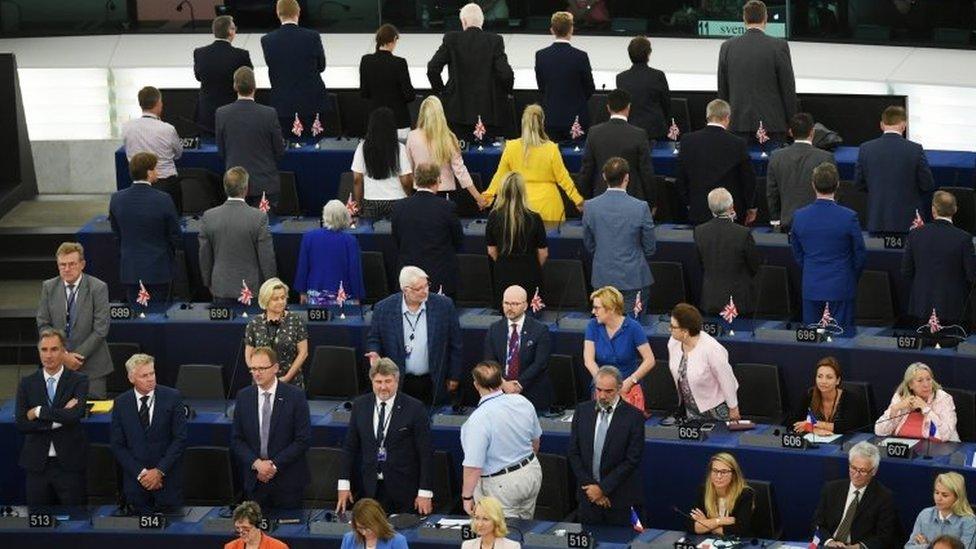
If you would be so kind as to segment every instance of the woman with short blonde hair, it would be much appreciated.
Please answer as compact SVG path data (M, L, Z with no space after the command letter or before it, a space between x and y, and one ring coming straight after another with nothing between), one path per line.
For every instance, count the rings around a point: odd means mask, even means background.
M308 356L308 335L306 323L302 317L287 310L289 287L278 278L270 278L263 283L258 293L258 304L265 312L259 315L254 315L248 323L245 330L245 362L249 367L255 350L261 347L270 347L277 353L279 365L278 376L280 380L304 388L303 365Z
M923 509L917 516L913 529L905 545L905 549L924 549L933 546L935 540L941 536L950 535L960 540L966 549L973 549L976 545L976 518L967 497L964 478L957 472L946 472L937 476L934 483L933 494L934 506Z
M471 528L479 537L462 542L461 549L484 549L488 548L499 549L518 549L522 545L505 537L509 533L501 504L495 497L485 497L476 502L471 520Z

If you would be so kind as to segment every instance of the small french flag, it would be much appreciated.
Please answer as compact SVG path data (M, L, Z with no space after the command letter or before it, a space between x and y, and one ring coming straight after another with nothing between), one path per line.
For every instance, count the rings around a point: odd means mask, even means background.
M819 527L816 528L813 536L811 540L808 545L808 549L818 549L821 544L821 540Z
M817 423L816 418L812 410L808 409L808 413L806 419L804 427L807 432L813 432L813 429Z
M630 509L630 521L633 528L635 532L642 533L644 530L644 528L637 513L632 506Z

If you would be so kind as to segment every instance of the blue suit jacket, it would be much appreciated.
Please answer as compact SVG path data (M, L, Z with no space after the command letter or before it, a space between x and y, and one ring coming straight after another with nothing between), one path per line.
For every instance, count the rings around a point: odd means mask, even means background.
M111 227L120 247L120 279L123 284L137 284L140 280L146 284L171 282L174 274L173 260L177 249L182 249L182 234L176 209L169 195L146 184L136 183L113 194L110 200L109 210Z
M795 258L802 272L802 299L807 300L851 300L855 298L859 279L865 260L865 246L857 215L854 211L839 205L834 200L818 199L814 203L797 210L794 215L790 240Z
M595 90L591 66L587 53L564 42L557 42L536 52L535 61L535 71L538 88L542 96L542 103L546 116L546 127L567 131L573 123L575 117L579 116L580 124L585 128L589 127L588 101Z
M314 118L316 113L324 113L329 111L325 86L320 74L325 70L326 60L320 34L316 31L291 24L285 24L260 38L272 88L271 105L277 110L279 118L292 119L296 113L304 120Z
M553 400L553 389L548 370L548 363L551 352L551 340L548 327L541 322L526 315L521 331L519 352L520 364L518 381L523 387L522 395L532 402L537 410L548 410ZM496 361L504 367L507 359L509 338L511 330L510 323L506 318L492 324L485 333L485 359Z
M310 480L310 475L306 455L311 439L310 416L309 407L304 392L293 385L278 381L272 413L268 446L268 458L276 464L277 473L270 483L276 490L302 490ZM254 492L257 482L256 472L252 468L253 462L260 457L260 442L258 396L257 385L250 385L240 390L237 395L233 421L231 447L238 461L239 469L242 475L245 494L249 495Z
M967 299L973 284L976 280L976 264L972 235L946 221L934 220L921 228L910 232L906 240L901 271L911 288L908 313L923 320L928 318L933 307L941 319L953 321L963 320Z
M917 208L923 213L929 209L921 204L923 195L934 188L933 178L922 146L893 133L887 133L860 146L855 171L855 184L858 189L868 191L868 208L867 229L871 232L908 232Z
M426 313L429 366L433 384L434 404L448 403L449 399L445 384L447 380L461 381L462 377L462 343L457 311L451 299L431 292L426 303ZM372 319L366 345L367 352L376 352L384 357L390 357L402 370L406 362L403 328L403 317L401 309L403 298L402 291L386 297L374 306Z
M126 494L145 492L137 478L142 469L158 468L165 476L163 487L155 496L157 505L177 506L182 504L182 489L183 477L182 466L187 434L185 413L181 394L175 389L157 384L154 395L155 401L149 430L143 430L138 413L139 403L133 389L116 397L113 407L111 422L111 449L123 473L123 487Z
M586 250L593 258L591 282L594 288L611 285L621 290L634 290L654 284L647 259L655 253L656 245L653 222L647 202L631 197L625 192L609 189L596 198L586 201L582 221L584 229L583 239Z
M600 466L601 479L598 484L610 500L613 509L626 509L631 506L644 503L641 476L641 464L644 446L644 417L642 412L620 399L610 421L604 443ZM592 473L595 428L597 417L595 401L587 401L577 405L572 422L569 448L567 450L567 459L576 478L578 500L582 505L589 504L582 486L596 483Z

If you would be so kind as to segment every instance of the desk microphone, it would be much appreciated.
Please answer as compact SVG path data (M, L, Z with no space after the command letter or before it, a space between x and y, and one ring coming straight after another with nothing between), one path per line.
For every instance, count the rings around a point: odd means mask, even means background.
M181 0L175 8L177 12L182 12L184 5L188 6L190 15L191 29L195 30L196 20L193 4L188 0Z
M857 428L850 430L850 432L859 432L869 427L873 427L882 423L899 419L912 413L913 412L917 411L917 409L913 409L895 415L888 418L883 418L871 423L857 427ZM874 432L872 428L872 435Z

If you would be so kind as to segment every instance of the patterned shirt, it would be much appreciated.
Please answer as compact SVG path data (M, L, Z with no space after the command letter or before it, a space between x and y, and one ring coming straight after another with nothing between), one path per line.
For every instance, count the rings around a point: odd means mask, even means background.
M264 314L253 317L246 327L245 340L247 345L254 347L260 347L265 346L273 348L277 353L279 366L278 374L279 378L287 373L298 354L298 344L308 339L307 326L304 320L298 315L286 311L279 322L267 321ZM294 385L304 389L303 374L300 370L290 382Z

